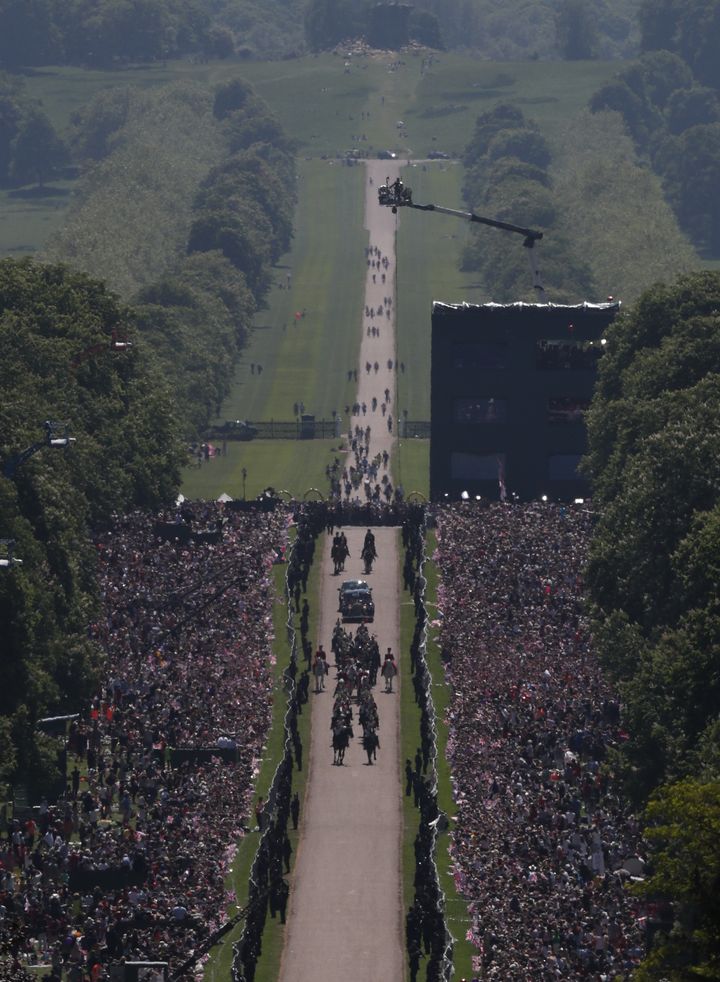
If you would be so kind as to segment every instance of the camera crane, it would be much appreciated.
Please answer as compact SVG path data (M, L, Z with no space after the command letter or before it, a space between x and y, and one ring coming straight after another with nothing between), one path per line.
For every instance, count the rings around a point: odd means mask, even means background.
M487 218L476 214L433 204L418 204L413 202L411 188L405 186L399 177L392 183L386 178L386 184L378 187L378 199L381 206L390 207L394 215L401 206L427 212L436 212L462 218L472 223L478 223L502 230L519 234L524 237L523 246L527 249L532 278L533 288L536 292L540 301L544 303L546 298L534 249L536 243L544 237L542 232L494 219Z

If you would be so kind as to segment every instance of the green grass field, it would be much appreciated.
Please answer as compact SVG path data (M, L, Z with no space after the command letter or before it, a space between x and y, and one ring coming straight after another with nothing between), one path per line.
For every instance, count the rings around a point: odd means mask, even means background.
M255 498L270 485L278 491L289 491L293 497L302 498L308 489L317 488L324 495L329 487L324 468L338 456L338 441L326 440L303 441L295 440L259 440L250 442L227 442L227 457L220 456L203 463L201 467L187 467L183 474L182 492L186 498L195 499L216 500L223 492L240 499L244 491L247 498ZM242 472L243 466L247 471L244 489Z
M363 228L364 168L350 168L323 161L311 161L299 165L299 200L292 251L280 262L267 308L257 315L255 329L239 363L232 391L222 407L219 419L294 420L294 404L302 402L307 413L314 413L318 419L331 419L333 410L343 416L345 405L354 400L356 383L348 381L347 372L357 366L365 272L362 257L368 234ZM252 498L269 485L301 497L308 488L318 487L324 494L328 486L324 468L339 454L339 440L258 440L247 443L228 442L228 457L218 457L199 468L187 468L182 482L185 497L217 498L222 492L241 497L243 488L242 467L247 469L246 494ZM262 374L251 371L251 365L262 365ZM306 315L296 319L296 312Z
M618 70L616 62L481 62L448 52L438 55L429 71L421 75L421 55L407 54L398 70L387 70L397 56L391 52L350 59L350 70L346 72L344 58L328 54L274 62L251 61L238 63L219 61L200 64L182 61L105 72L52 66L35 71L25 78L27 93L42 104L56 126L65 131L72 113L105 89L129 85L154 86L177 80L191 80L213 85L238 74L248 79L277 114L287 133L299 142L303 154L315 156L340 152L355 146L367 149L393 148L419 157L434 147L459 152L468 141L476 115L499 101L516 101L544 127L552 127L584 106L594 91ZM398 137L397 121L406 122L406 137ZM357 142L352 139L364 133L368 140ZM370 118L361 118L361 112L370 112Z
M360 336L358 321L362 305L364 269L358 259L367 240L362 219L364 169L306 160L300 164L300 195L293 248L280 264L268 307L258 315L254 334L239 363L233 390L221 409L220 419L292 420L295 401L304 403L306 411L326 420L353 400L356 383L347 381L347 371L357 364ZM397 376L397 403L413 419L429 419L430 317L433 299L454 301L471 296L480 301L472 275L458 272L459 255L470 226L441 215L404 214L398 235L397 285L398 357L407 368ZM183 493L189 497L218 497L220 493L242 494L242 467L248 469L247 494L251 498L268 485L286 489L299 498L309 486L326 490L325 466L334 459L337 441L257 441L228 444L228 456L184 472ZM417 200L460 204L461 167L440 162L407 168L407 180L416 191ZM393 471L395 483L428 496L428 441L406 440L401 442ZM252 373L250 365L262 364L263 374ZM296 321L295 312L306 310L306 316ZM327 216L329 221L318 222L317 215Z
M439 647L435 642L436 631L429 626L426 658L433 681L433 697L438 723L437 743L438 799L439 808L449 817L451 829L455 810L450 777L450 767L446 756L447 736L446 712L450 701L450 690L444 683L444 668ZM467 913L467 900L457 893L451 870L452 862L448 851L449 833L439 837L436 860L442 887L446 897L446 914L449 928L455 940L454 959L456 973L459 977L472 975L471 966L471 957L478 952L464 937L471 923ZM426 564L425 573L427 580L426 603L431 621L435 619L439 578L437 567L431 561ZM436 547L435 533L430 532L427 537L426 546L427 554L431 557Z
M61 228L75 182L70 180L54 182L43 189L35 188L23 188L0 191L0 257L7 256L18 258L35 253L48 237Z
M406 496L416 492L427 498L429 494L429 440L423 439L402 439L397 442L397 450L391 459L392 480L394 486L402 486Z
M302 401L306 411L326 420L354 399L356 384L347 381L347 371L357 367L365 276L363 253L368 238L363 226L364 198L364 168L343 166L325 161L300 162L299 169L299 202L295 220L295 235L291 252L282 259L276 271L276 287L271 294L268 307L257 315L255 330L238 366L233 392L221 410L221 419L292 420L294 403ZM250 365L262 364L262 375L252 374ZM306 316L295 319L298 312Z

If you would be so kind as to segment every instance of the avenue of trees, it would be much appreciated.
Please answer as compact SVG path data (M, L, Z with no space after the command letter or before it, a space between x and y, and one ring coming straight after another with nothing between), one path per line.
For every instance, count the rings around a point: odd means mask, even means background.
M592 113L586 111L569 120L561 132L553 138L553 162L551 168L554 190L560 203L559 224L574 251L586 259L592 270L595 294L587 299L603 300L611 294L627 303L634 301L654 282L668 282L697 266L697 254L681 231L671 208L665 199L660 179L640 161L617 113ZM541 267L545 242L540 249Z
M66 64L104 68L183 57L222 58L233 56L279 56L297 51L302 45L302 14L300 0L218 0L211 4L196 0L0 0L0 68L8 69L49 64Z
M660 277L672 277L693 265L695 254L678 230L673 214L665 203L659 181L637 162L630 139L623 133L617 114L581 114L550 142L516 105L501 104L477 117L473 136L465 151L464 197L469 207L477 213L527 227L537 227L546 234L536 251L544 286L553 300L564 302L603 299L610 293L628 300L637 297L648 284ZM463 255L463 269L479 271L488 295L497 301L533 299L527 253L519 236L477 227Z
M137 328L154 348L175 393L182 432L191 440L199 435L227 393L239 351L246 339L255 312L264 300L271 281L271 266L290 245L295 197L294 151L273 115L245 81L235 78L212 92L196 84L178 83L152 90L118 89L103 93L75 117L71 145L85 169L77 199L64 228L47 247L45 256L55 262L66 262L104 280L135 306Z
M673 929L654 946L640 979L717 978L720 950L719 883L720 869L720 605L718 599L720 540L720 275L707 272L684 276L671 286L655 286L609 328L596 393L588 418L589 452L587 460L598 517L587 573L597 651L623 698L626 736L614 762L624 775L628 794L638 802L647 802L648 836L654 848L649 877L641 891L651 900L672 902Z

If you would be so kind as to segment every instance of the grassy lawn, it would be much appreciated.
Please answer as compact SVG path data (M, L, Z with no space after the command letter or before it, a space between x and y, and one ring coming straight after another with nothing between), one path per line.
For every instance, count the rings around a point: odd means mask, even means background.
M331 419L333 410L344 415L344 407L355 399L356 382L348 382L347 372L358 365L365 270L362 260L367 234L363 228L364 168L348 168L322 161L300 163L299 199L293 248L277 268L276 285L270 295L268 307L257 316L255 330L239 364L233 389L221 409L220 419L293 420L294 403L303 403L306 411L321 419ZM336 440L293 441L257 440L248 443L228 442L228 454L184 473L183 492L187 497L217 498L222 492L241 497L243 488L242 467L247 469L246 495L253 498L269 484L299 497L311 486L326 492L325 466L334 460L340 442ZM262 374L251 371L251 365L262 365Z
M543 62L509 63L481 62L447 52L438 56L429 72L421 74L421 55L405 55L404 64L392 72L387 69L396 56L390 53L350 59L350 70L346 74L343 59L329 54L278 63L253 62L240 66L240 72L249 79L277 113L288 132L301 142L303 152L317 155L357 147L370 151L387 148L421 157L434 148L460 153L470 138L476 115L500 101L516 101L543 126L554 126L584 106L596 89L618 70L614 62ZM396 125L400 119L406 124L402 138ZM361 137L364 131L367 141L353 142L353 135ZM360 111L370 112L370 118L361 119Z
M364 167L344 167L334 162L304 161L299 164L299 202L295 218L295 236L292 250L278 265L275 286L266 309L257 314L255 330L239 364L233 391L222 407L221 419L293 420L293 403L303 401L306 412L328 419L355 398L356 383L347 381L347 371L357 367L360 341L365 272L363 257L368 235L363 228L364 198ZM262 364L262 375L252 374L250 365ZM294 313L304 311L306 315L297 320Z
M246 468L245 493L247 498L254 498L269 485L280 491L288 490L294 497L301 498L309 488L318 488L324 496L329 488L324 467L338 456L338 441L328 440L301 441L297 440L256 440L251 442L227 442L227 457L220 456L203 463L201 467L187 467L183 473L182 492L186 498L215 500L224 492L235 498L243 497L243 483L242 468Z
M67 67L48 67L34 71L24 79L28 95L42 102L45 111L62 131L68 126L72 113L104 89L134 85L153 86L183 79L213 85L240 74L249 80L275 111L286 131L300 143L303 154L318 156L357 147L369 150L391 148L421 156L434 147L460 152L469 139L476 115L500 101L516 101L544 127L552 126L584 106L594 91L618 70L615 62L532 62L515 63L481 62L447 52L437 57L430 71L420 75L421 57L410 54L396 71L387 70L397 55L384 53L350 60L347 73L344 58L328 54L274 62L212 62L204 64L177 61L104 72ZM397 120L406 122L406 139L398 138ZM353 142L353 136L361 137L364 132L368 140ZM360 112L370 111L370 119L361 119Z
M392 478L394 486L403 485L406 496L413 492L420 492L426 499L429 494L429 439L404 439L398 441L397 450L391 459Z
M0 256L10 256L18 258L35 253L44 243L48 237L62 226L71 190L76 182L69 180L56 181L42 189L33 187L0 191Z
M420 714L414 699L411 668L410 651L415 622L414 604L410 594L404 588L400 594L400 672L403 683L400 688L401 698L400 757L399 763L400 777L403 787L402 885L403 905L403 932L405 927L405 915L414 901L414 877L415 867L414 842L418 829L419 811L414 805L414 797L405 795L405 759L413 761L416 749L420 744ZM398 550L401 563L405 560L400 540ZM405 949L405 936L403 935L404 960L407 966L407 953Z

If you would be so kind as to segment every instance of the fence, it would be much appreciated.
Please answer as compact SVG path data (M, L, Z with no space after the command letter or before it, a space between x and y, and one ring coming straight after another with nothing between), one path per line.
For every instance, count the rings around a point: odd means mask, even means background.
M339 438L347 429L339 415L333 419L291 420L248 421L244 427L235 428L229 424L214 428L209 435L209 439L232 441L236 440L245 441L255 439L282 439L286 440L315 439L330 439ZM400 438L411 438L430 439L430 420L408 420L401 416L398 423Z
M250 872L247 914L241 938L234 944L231 971L231 982L252 982L262 945L262 937L269 904L273 904L272 895L284 882L273 866L272 858L282 837L286 832L293 786L293 767L300 769L302 749L298 728L299 695L296 677L298 666L298 644L295 627L294 584L301 575L300 567L303 561L299 555L307 549L308 539L313 538L313 532L307 523L299 523L296 539L289 556L285 582L287 609L286 630L290 653L289 664L282 673L286 704L283 726L284 736L284 754L275 771L263 810L260 839Z
M448 927L445 898L436 861L439 835L447 828L447 818L438 808L437 739L437 718L432 692L433 679L426 661L428 613L425 603L427 584L425 566L429 559L425 550L428 510L416 507L403 525L406 585L412 590L415 606L416 621L411 651L411 661L416 699L421 711L420 731L423 761L429 763L429 776L427 780L417 776L421 791L416 798L420 812L419 827L415 842L416 868L414 902L406 918L406 941L411 979L417 979L424 938L421 924L430 924L432 937L429 953L425 942L426 982L450 982L453 972L454 939Z
M289 421L277 420L247 422L243 428L235 428L229 425L214 428L209 435L210 439L232 441L237 440L244 441L256 439L280 439L289 440L312 439L331 439L341 437L341 419L338 415L335 419L307 420L298 419Z
M426 420L408 420L401 417L399 421L399 435L401 439L408 438L430 439L430 421Z

